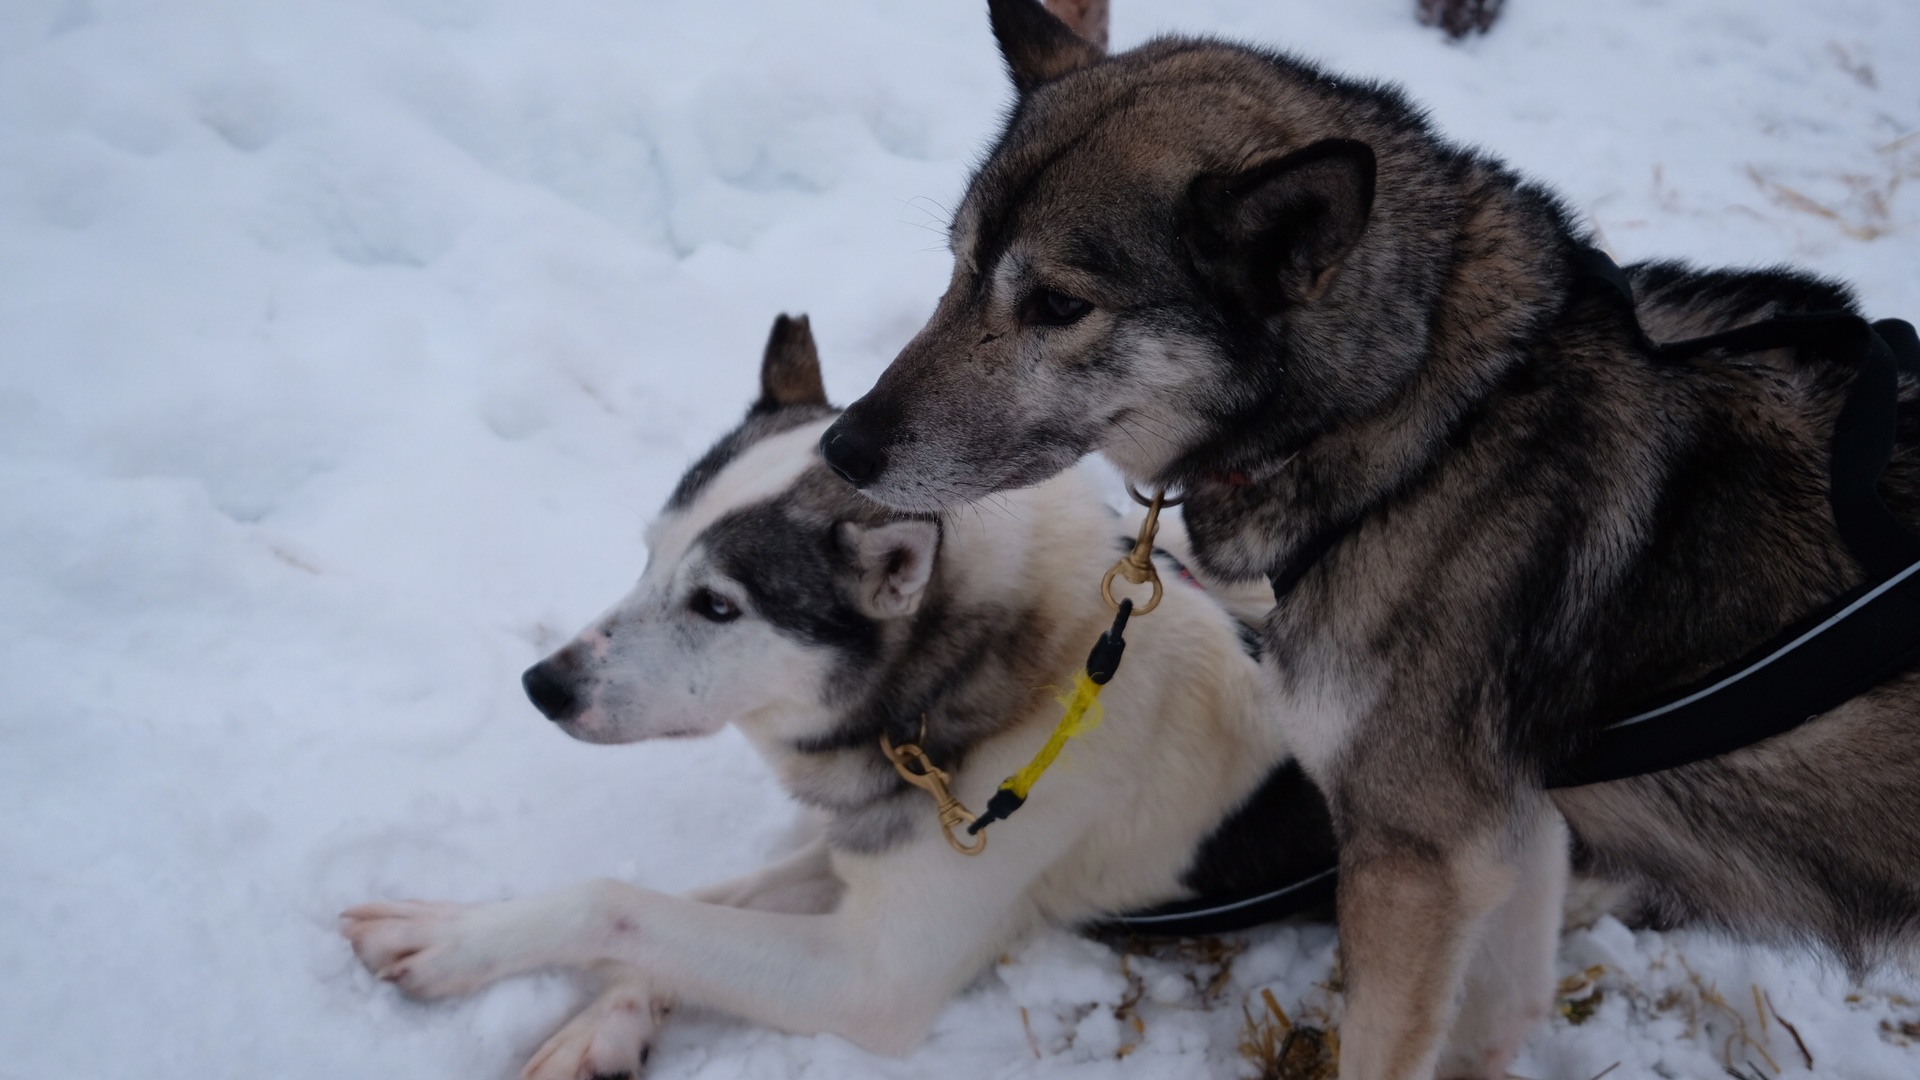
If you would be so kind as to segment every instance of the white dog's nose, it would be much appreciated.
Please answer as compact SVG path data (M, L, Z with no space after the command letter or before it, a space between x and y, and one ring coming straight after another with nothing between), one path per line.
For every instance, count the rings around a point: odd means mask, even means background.
M570 721L582 712L582 703L574 688L567 665L556 662L556 658L548 658L527 669L522 678L523 687L528 697L540 712L551 720L562 723Z

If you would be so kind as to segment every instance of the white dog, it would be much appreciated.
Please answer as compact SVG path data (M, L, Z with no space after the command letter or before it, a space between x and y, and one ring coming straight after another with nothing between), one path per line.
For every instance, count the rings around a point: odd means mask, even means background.
M1063 712L1060 700L1113 616L1097 586L1115 556L1120 524L1078 471L1010 496L995 510L940 519L900 516L861 497L827 470L815 447L831 417L806 321L779 319L762 366L763 395L740 426L690 469L649 533L650 562L634 591L524 678L533 702L570 736L600 743L711 733L730 721L746 733L797 799L824 812L825 833L793 856L746 878L676 897L608 880L502 904L375 902L347 911L341 928L365 966L415 997L455 996L533 969L571 968L600 974L606 989L544 1046L525 1069L531 1080L572 1080L637 1072L665 1003L678 998L794 1032L835 1032L871 1050L897 1054L915 1048L949 998L1024 933L1046 922L1072 924L1213 892L1253 893L1307 877L1333 861L1326 811L1260 711L1260 666L1246 653L1241 625L1202 591L1170 581L1159 608L1130 622L1124 664L1100 697L1105 722L1074 742L1016 815L987 829L987 850L971 858L948 844L931 795L905 782L881 748L881 735L920 746L964 805L978 809L1046 740Z

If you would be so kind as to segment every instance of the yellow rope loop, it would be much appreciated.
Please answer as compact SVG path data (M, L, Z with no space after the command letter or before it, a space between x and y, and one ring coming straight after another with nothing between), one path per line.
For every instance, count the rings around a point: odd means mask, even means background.
M1075 673L1072 690L1057 697L1065 712L1046 741L1026 765L1003 781L978 817L951 796L949 775L937 768L917 745L894 746L886 734L881 734L881 748L902 778L929 793L935 800L940 823L950 845L963 854L976 855L985 849L984 827L1017 811L1041 776L1053 765L1069 740L1098 728L1105 714L1098 700L1103 684L1116 672L1125 644L1122 632L1131 615L1144 615L1157 608L1165 590L1152 557L1160 510L1184 500L1166 501L1164 491L1156 492L1149 501L1129 486L1129 494L1148 507L1139 536L1129 553L1110 568L1101 582L1101 594L1116 613L1112 628L1100 637L1083 668ZM1143 606L1116 599L1111 588L1117 576L1135 585L1151 582L1152 594ZM952 831L959 826L979 842L970 846L960 841Z
M1059 700L1066 710L1046 742L1029 763L1000 785L1024 800L1040 776L1052 765L1069 739L1093 730L1102 722L1104 711L1097 700L1101 689L1083 670L1076 674L1073 690L1060 696Z

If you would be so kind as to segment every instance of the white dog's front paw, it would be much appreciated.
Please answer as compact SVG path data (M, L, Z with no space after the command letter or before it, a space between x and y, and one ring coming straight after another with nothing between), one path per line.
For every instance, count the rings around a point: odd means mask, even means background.
M523 1069L522 1080L609 1080L639 1077L651 1051L650 1040L670 1007L664 1001L652 1000L643 986L623 984L610 987L548 1040Z
M382 980L394 983L411 996L437 998L469 994L509 973L490 939L498 936L486 916L491 905L409 901L369 903L343 912L339 927L364 965Z

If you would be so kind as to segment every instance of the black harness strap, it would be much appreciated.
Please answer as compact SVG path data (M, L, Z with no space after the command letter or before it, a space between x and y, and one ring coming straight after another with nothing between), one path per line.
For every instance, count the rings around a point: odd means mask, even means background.
M1860 695L1920 661L1920 542L1881 501L1876 489L1894 445L1898 367L1920 375L1920 343L1910 325L1895 319L1873 324L1845 312L1781 316L1725 333L1663 347L1658 358L1670 364L1717 350L1744 353L1786 346L1824 345L1858 362L1857 374L1836 419L1830 462L1830 501L1840 537L1868 574L1868 580L1805 616L1758 649L1671 695L1666 701L1603 727L1583 751L1548 777L1548 787L1571 787L1658 772L1717 756L1785 732Z
M1164 936L1200 936L1241 931L1332 903L1335 893L1337 866L1328 866L1297 881L1267 892L1239 898L1205 897L1162 905L1148 910L1105 917L1087 928L1096 932Z
M1743 354L1784 347L1820 347L1857 366L1855 377L1836 420L1830 459L1830 502L1840 536L1869 579L1806 616L1760 648L1650 707L1602 728L1583 751L1548 778L1548 788L1568 787L1638 776L1697 762L1782 734L1920 663L1920 540L1884 505L1876 490L1894 447L1899 372L1920 376L1920 335L1904 320L1867 321L1848 312L1780 315L1723 333L1655 347L1640 335L1658 364L1676 364L1716 351ZM1336 868L1329 867L1288 885L1250 897L1205 897L1108 918L1094 925L1101 930L1162 935L1203 935L1246 929L1329 902L1334 892ZM1283 603L1300 580L1359 524L1357 518L1316 532L1271 578L1276 603ZM1579 268L1587 279L1623 297L1631 314L1632 290L1622 271L1603 253L1587 248Z

